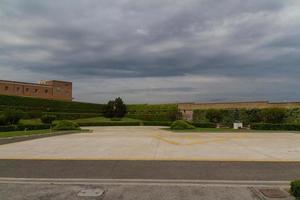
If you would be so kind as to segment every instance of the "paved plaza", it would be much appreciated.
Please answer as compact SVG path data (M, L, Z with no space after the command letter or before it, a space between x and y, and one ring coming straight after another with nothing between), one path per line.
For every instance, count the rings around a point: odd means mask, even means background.
M90 159L101 160L209 160L232 161L300 161L300 134L296 133L288 133L278 132L273 133L269 132L229 133L175 133L161 128L163 127L150 127L141 126L137 127L88 127L94 132L58 136L38 139L4 145L0 145L0 159L73 159L86 160Z

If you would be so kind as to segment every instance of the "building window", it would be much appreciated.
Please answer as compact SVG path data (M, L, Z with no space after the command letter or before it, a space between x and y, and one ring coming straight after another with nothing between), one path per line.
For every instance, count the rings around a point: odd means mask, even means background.
M46 89L45 91L46 95L48 93L48 89Z
M29 88L26 88L25 91L28 92L29 92Z
M5 86L5 91L6 91L10 88L8 86Z
M39 92L38 91L38 89L35 89L35 93Z
M18 93L20 90L20 88L18 86L17 89Z

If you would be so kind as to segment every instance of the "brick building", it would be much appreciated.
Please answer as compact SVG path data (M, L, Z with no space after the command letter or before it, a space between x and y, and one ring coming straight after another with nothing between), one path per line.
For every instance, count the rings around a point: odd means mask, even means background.
M72 101L72 82L63 81L51 80L43 80L38 83L31 83L12 81L0 80L0 94L6 95L17 96L31 97L49 99Z

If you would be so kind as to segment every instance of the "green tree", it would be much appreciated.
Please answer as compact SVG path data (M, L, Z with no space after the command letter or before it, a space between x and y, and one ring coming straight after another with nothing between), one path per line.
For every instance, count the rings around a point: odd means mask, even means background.
M123 100L119 97L117 98L116 98L114 102L115 102L115 111L114 116L115 114L114 118L115 117L121 118L124 117L127 111L126 105L124 104Z
M123 101L120 97L119 97L114 100L114 101L112 100L107 103L105 111L105 117L111 118L118 117L116 118L120 118L124 117L127 112L127 108Z
M220 123L222 120L222 114L220 110L214 109L209 109L208 111L207 109L206 116L206 117L210 122L215 123Z

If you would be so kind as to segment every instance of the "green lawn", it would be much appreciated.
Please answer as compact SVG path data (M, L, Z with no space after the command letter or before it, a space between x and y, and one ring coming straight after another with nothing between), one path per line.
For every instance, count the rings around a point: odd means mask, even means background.
M109 118L101 117L95 117L93 118L85 118L73 120L71 120L77 123L89 123L104 122L115 122L113 121ZM141 120L129 118L124 117L123 119L122 117L120 121L115 121L118 122L140 122Z
M4 132L0 132L0 138L14 137L19 136L31 135L42 134L46 134L52 132L48 129L46 130L40 130L24 131L14 131Z

